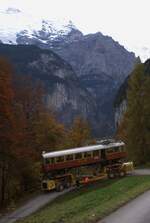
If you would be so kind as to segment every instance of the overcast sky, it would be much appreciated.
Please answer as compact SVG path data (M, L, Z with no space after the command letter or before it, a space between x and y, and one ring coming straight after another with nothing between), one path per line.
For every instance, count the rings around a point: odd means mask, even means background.
M150 48L150 0L0 0L0 8L7 7L16 7L23 10L29 12L27 13L38 15L52 19L55 18L66 18L72 20L77 27L84 33L94 33L100 31L104 34L112 36L116 40L125 46L129 48L140 47L145 47Z

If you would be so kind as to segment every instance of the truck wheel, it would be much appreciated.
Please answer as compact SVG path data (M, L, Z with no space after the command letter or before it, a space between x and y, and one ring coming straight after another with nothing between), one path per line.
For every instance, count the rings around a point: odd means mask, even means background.
M119 173L119 177L125 177L126 176L126 172L124 171L120 171Z
M59 186L58 184L57 191L60 192L64 190L64 187L61 183Z
M109 172L108 174L108 178L113 179L115 178L115 173L113 172Z

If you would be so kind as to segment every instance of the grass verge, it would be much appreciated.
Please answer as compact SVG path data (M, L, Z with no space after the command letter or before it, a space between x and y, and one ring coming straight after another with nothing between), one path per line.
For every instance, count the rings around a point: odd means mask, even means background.
M38 212L28 217L23 220L17 221L17 223L88 223L95 222L116 209L120 206L124 204L150 188L150 176L133 176L131 177L126 177L122 179L118 180L104 180L95 184L84 187L69 193L58 198Z

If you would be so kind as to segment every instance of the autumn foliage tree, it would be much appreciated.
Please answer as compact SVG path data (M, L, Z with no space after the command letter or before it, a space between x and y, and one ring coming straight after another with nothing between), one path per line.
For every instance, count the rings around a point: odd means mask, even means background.
M43 87L40 82L35 82L33 83L32 79L29 77L20 77L19 80L17 76L17 79L15 83L16 99L15 101L20 110L19 112L22 113L23 119L22 117L22 122L24 122L24 131L26 135L24 143L26 148L25 151L34 151L34 155L39 159L39 155L41 158L41 154L44 149L46 151L55 150L57 147L62 141L64 133L64 127L62 124L58 123L53 113L53 112L46 108L44 101L45 93L43 89Z
M15 84L15 104L18 109L21 118L19 122L22 127L22 140L20 141L20 145L19 149L22 160L20 164L20 172L22 171L21 177L22 183L25 191L29 190L30 188L34 188L40 176L41 162L40 164L42 151L49 151L59 149L59 144L63 141L64 127L63 125L57 122L54 116L52 111L48 110L45 106L44 101L45 93L42 84L38 82L33 82L31 77L27 76L26 77L22 75L22 77L16 77Z
M63 125L59 124L54 117L45 107L43 100L44 94L41 84L33 82L31 78L24 75L20 76L18 75L14 75L11 65L6 60L1 58L0 61L0 202L1 206L8 202L17 198L20 194L35 188L40 174L41 164L40 165L41 154L44 149L48 151L56 149L58 144L60 144L63 138L64 130Z
M91 139L91 134L89 125L87 121L80 117L76 117L74 120L74 121L71 128L69 129L66 142L68 147L71 148L76 147L80 147L85 145L88 144Z
M51 151L74 147L78 147L87 144L90 138L90 129L86 121L80 118L76 118L71 128L66 129L63 124L59 123L56 119L53 112L46 108L44 101L45 95L44 89L41 82L33 81L31 76L23 74L14 74L11 66L7 60L0 58L0 207L4 206L4 204L8 204L12 201L15 201L21 195L37 189L39 187L39 183L41 168L41 157L42 151Z
M7 63L5 59L0 58L0 202L1 206L3 204L5 200L6 192L9 182L9 173L11 169L11 162L13 159L13 150L15 143L15 122L13 114L13 98L14 94L12 86L12 69L9 63Z

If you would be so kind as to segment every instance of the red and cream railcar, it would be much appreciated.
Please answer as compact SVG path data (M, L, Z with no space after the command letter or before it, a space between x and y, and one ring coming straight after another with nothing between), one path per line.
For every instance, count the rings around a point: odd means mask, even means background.
M98 163L107 163L107 164L127 158L126 157L125 144L122 142L114 142L106 145L101 144L97 145L83 147L70 149L66 150L51 152L47 153L43 152L42 157L43 155L44 162L43 164L44 172L49 172L49 171L65 169L74 168L86 165L90 165Z

